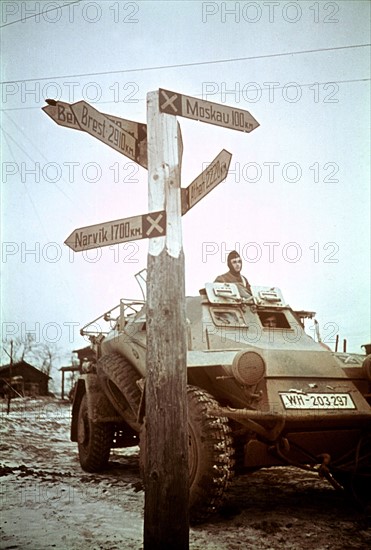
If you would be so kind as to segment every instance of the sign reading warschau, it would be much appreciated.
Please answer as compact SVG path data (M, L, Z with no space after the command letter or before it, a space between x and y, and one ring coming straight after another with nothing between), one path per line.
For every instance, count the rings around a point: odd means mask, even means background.
M69 105L80 128L109 146L133 160L147 169L147 159L146 150L140 149L139 142L131 133L124 129L123 124L118 124L106 115L97 110L84 101Z
M76 252L92 249L134 240L164 236L166 232L166 215L165 211L158 211L142 215L112 221L76 229L68 237L65 242L66 245Z
M228 172L232 156L229 152L223 149L218 155L200 175L186 188L182 190L182 214L184 214L220 183L227 177Z
M161 112L177 116L181 116L192 119L248 133L257 128L259 124L253 116L247 111L239 109L235 107L227 106L162 89L159 89L159 108Z

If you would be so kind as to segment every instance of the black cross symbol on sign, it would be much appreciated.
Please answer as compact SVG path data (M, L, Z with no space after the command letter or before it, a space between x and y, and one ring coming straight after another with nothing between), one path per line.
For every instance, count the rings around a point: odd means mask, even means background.
M159 99L159 103L160 111L163 112L174 115L181 114L182 109L181 106L181 95L168 90L160 89Z
M162 212L157 212L149 214L144 216L143 223L143 227L146 238L147 237L165 236L165 228L166 218L165 211L160 211Z
M177 94L173 94L170 98L167 94L170 93L164 90L161 90L161 93L163 97L164 97L166 101L161 105L161 109L164 110L165 110L170 107L174 110L175 113L177 113L177 109L173 103L177 98Z

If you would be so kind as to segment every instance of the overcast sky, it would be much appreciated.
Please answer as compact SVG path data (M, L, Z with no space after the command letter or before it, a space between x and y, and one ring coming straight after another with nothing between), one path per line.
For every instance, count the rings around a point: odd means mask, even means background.
M252 285L279 286L291 307L316 311L325 341L333 348L335 334L348 341L348 351L362 352L360 345L370 342L370 91L370 3L365 1L310 2L166 2L84 1L77 2L3 1L1 5L2 92L1 131L2 167L2 253L1 314L4 339L35 331L38 338L57 342L66 352L87 344L79 335L79 328L119 302L120 297L141 298L134 274L146 266L148 245L147 239L73 254L63 243L74 229L148 212L147 171L87 133L58 126L42 110L47 97L73 103L83 99L102 112L146 123L146 93L162 88L249 111L260 125L255 131L244 133L178 117L183 137L182 187L186 187L223 148L233 154L228 178L183 216L183 239L187 295L196 295L203 285L225 271L226 252L237 247L243 257L243 272Z

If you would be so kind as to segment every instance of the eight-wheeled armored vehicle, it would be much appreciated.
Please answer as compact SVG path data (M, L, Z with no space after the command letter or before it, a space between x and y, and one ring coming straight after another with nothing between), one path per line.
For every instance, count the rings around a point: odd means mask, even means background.
M190 490L190 515L193 522L204 520L222 505L233 475L253 471L262 467L293 465L305 469L316 470L336 487L350 491L361 501L368 499L371 492L371 356L333 351L321 341L313 311L295 311L286 303L280 289L273 287L252 287L252 295L246 295L235 284L207 283L198 296L186 298L188 352L187 356ZM111 448L140 445L141 428L146 413L144 395L146 372L146 301L122 299L119 305L84 327L81 333L88 335L96 352L96 360L78 380L73 403L71 439L78 443L80 463L83 469L90 472L99 471L107 465ZM102 327L103 320L112 325L106 332ZM306 334L305 325L310 322L312 334Z

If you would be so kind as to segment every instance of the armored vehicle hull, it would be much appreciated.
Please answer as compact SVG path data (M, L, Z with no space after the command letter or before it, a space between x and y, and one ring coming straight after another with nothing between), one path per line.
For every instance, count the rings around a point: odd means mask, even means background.
M237 285L211 282L200 292L200 296L187 298L187 364L190 449L190 511L193 521L203 520L220 507L225 499L233 475L271 466L294 465L302 469L316 470L336 488L348 491L361 502L366 502L371 494L371 390L370 359L361 354L335 353L320 340L313 312L291 310L278 288L252 287L253 296L241 296ZM146 367L146 305L144 301L121 300L120 313L108 334L94 334L86 327L84 333L89 334L98 358L92 373L84 374L79 381L73 408L71 440L78 441L81 466L91 472L104 467L107 462L110 447L136 445L141 439L141 453L145 452L141 430L146 412L144 394ZM304 325L308 318L313 324L313 337L306 333Z

